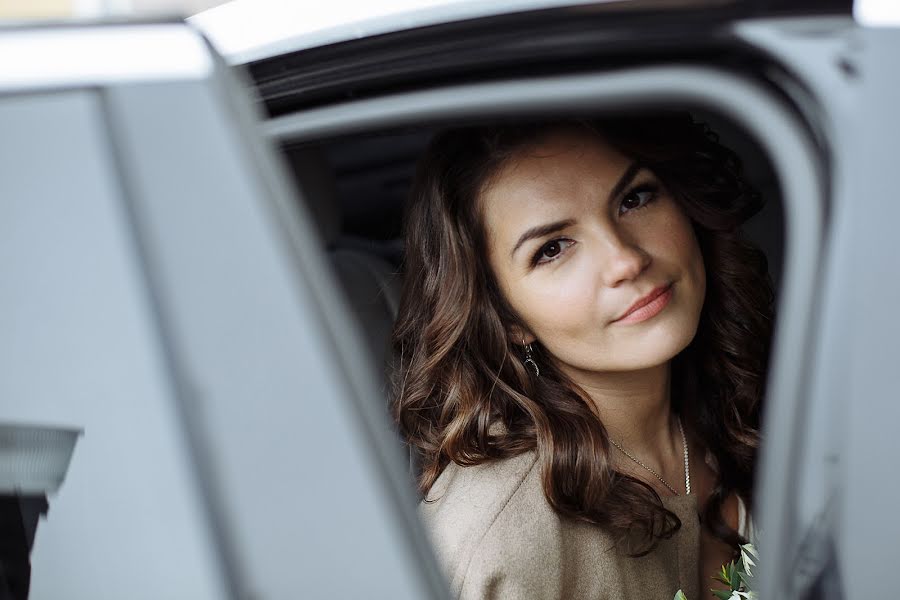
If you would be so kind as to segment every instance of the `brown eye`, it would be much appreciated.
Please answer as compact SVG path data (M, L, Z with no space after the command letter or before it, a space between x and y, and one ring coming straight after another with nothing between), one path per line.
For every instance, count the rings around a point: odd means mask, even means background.
M654 185L644 185L631 190L622 200L620 204L619 213L621 214L625 212L642 208L651 202L656 198L659 189Z
M535 254L531 263L535 266L548 263L558 259L571 246L576 242L572 240L561 238L560 239L552 240L541 246Z
M625 209L629 210L637 207L641 205L640 198L638 194L632 194L623 199L622 206Z

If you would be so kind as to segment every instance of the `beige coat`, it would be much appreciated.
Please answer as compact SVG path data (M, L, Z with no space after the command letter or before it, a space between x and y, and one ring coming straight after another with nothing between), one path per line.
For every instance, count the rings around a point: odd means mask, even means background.
M447 466L420 507L420 513L450 585L451 597L465 600L508 599L671 600L678 589L682 588L690 600L710 597L708 590L698 591L700 529L695 495L664 497L662 502L682 520L682 527L671 539L665 540L647 556L635 559L616 553L610 536L599 527L560 517L552 509L544 496L536 454L531 452L516 457L472 467Z

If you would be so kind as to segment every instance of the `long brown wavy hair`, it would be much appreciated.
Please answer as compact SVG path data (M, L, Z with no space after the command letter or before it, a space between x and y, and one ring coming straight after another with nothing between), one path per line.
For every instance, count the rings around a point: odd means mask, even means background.
M455 128L436 135L420 162L405 215L404 289L393 335L392 409L401 432L420 461L419 492L426 494L447 464L473 465L534 450L540 463L544 493L556 513L609 529L634 557L646 554L681 527L680 519L666 508L652 486L612 468L609 439L586 394L557 368L537 343L534 352L542 370L535 378L521 363L521 348L509 337L510 326L522 322L499 291L487 259L486 235L478 208L479 195L499 168L558 127L586 129L655 173L691 220L706 264L707 292L696 335L689 346L672 359L671 403L686 428L716 459L719 472L702 520L706 529L734 548L747 541L725 523L722 513L723 500L735 492L751 507L760 418L774 313L774 295L765 255L741 236L740 225L762 207L761 197L742 177L739 157L718 142L717 136L684 112L600 119L497 124Z

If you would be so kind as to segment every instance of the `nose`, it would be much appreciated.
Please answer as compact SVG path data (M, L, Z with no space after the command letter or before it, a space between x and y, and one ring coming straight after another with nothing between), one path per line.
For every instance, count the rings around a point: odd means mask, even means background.
M603 256L601 260L603 283L608 287L616 287L625 282L633 280L647 268L651 261L650 255L637 245L617 233L608 234L601 245Z

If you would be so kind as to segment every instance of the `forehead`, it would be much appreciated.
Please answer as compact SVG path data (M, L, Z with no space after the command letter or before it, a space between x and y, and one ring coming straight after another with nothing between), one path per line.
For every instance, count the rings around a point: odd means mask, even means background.
M607 196L631 161L597 134L574 129L552 130L534 143L522 148L506 161L486 183L480 195L480 209L488 232L500 233L504 230L533 226L546 219L575 218L580 210L596 208L596 202Z

